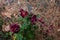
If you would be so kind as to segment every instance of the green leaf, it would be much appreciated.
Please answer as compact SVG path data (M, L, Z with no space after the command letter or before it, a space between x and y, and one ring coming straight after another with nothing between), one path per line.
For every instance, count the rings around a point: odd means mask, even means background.
M15 34L16 38L16 40L22 40L23 38L22 34Z
M24 30L24 37L25 37L29 40L30 39L34 39L34 30L30 30L32 29L28 27L28 28Z
M12 35L12 32L9 32L9 35Z
M0 30L3 24L3 20L4 19L0 18Z
M5 33L5 32L0 31L0 37L3 39L0 39L1 40L11 40L12 39L8 32Z
M23 40L27 40L26 36L25 38L24 36Z
M23 21L23 19L20 15L18 18L19 23L21 21Z
M33 28L35 29L39 28L35 25L33 25Z
M21 32L22 31L28 27L28 26L25 22L23 25L22 23L20 30L21 28Z

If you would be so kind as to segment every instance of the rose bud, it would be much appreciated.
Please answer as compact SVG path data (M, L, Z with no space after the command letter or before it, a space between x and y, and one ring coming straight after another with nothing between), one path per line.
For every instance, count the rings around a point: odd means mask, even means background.
M32 25L33 23L34 25L37 20L36 15L33 15L31 18Z
M20 14L23 18L27 16L28 14L28 12L22 9L20 9Z
M16 33L20 31L20 29L19 25L14 23L15 24L11 24L10 27L10 31L14 33Z

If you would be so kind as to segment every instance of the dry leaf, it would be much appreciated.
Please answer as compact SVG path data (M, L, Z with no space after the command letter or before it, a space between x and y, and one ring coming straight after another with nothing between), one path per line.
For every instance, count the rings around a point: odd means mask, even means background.
M6 32L8 32L10 29L9 25L5 26L7 25L2 25L2 30Z
M12 14L8 12L2 12L3 17L4 16L8 16L7 17L11 18L11 16Z

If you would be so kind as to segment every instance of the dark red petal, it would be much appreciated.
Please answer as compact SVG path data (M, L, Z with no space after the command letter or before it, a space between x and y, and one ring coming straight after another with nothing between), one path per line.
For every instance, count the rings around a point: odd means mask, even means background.
M33 25L37 20L36 15L34 15L31 17L31 21Z
M10 29L10 31L14 33L19 31L20 29L19 25L17 24L11 24Z
M24 18L24 17L28 15L28 12L26 11L22 11L20 15Z
M29 12L25 11L25 15L28 15L28 13Z

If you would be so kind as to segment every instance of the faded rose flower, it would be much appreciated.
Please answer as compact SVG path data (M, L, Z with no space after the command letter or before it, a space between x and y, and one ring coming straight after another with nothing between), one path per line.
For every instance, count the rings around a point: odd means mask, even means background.
M19 32L20 28L18 24L13 23L13 24L10 25L10 31L14 33L15 33Z
M32 25L33 23L34 25L37 20L36 15L33 15L31 18Z
M28 14L28 12L22 9L20 9L20 13L22 14L20 14L23 18L27 16Z

